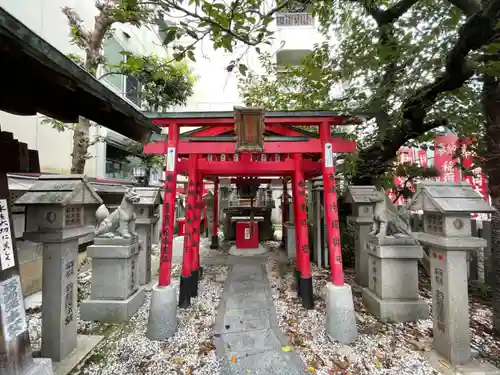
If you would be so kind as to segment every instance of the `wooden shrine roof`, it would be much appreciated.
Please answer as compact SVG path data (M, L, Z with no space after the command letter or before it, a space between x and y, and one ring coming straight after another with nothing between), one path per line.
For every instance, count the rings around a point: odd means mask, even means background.
M152 123L150 119L122 98L109 89L10 14L0 7L0 69L3 78L0 90L0 109L18 115L33 115L40 113L64 122L73 123L77 122L79 116L84 116L135 141L143 143L149 140L153 132L159 133L160 129Z

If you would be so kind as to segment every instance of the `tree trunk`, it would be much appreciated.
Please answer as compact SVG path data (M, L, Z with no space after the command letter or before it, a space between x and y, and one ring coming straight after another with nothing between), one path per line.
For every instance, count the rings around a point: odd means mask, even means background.
M494 329L500 333L500 166L500 79L495 77L485 76L483 79L483 85L481 103L485 119L485 127L487 156L485 162L485 171L488 176L488 183L493 205L497 211L492 214L491 228L492 246L492 253L491 258L493 275L493 306L494 314L493 321Z
M87 42L86 55L84 67L89 73L95 77L101 60L101 47L106 33L115 21L109 18L107 12L101 11L95 18L95 22L94 29ZM88 149L90 142L90 120L83 117L79 117L78 125L75 129L73 135L73 144L71 174L84 174L86 161L89 157L88 153Z
M88 158L88 150L90 139L90 120L83 117L79 117L78 126L74 128L73 135L73 145L71 170L71 174L84 174L85 167L86 161Z

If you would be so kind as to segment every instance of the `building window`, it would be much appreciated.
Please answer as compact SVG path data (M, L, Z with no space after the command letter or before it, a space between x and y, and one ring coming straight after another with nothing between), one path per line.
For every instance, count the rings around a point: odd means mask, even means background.
M103 54L107 65L117 65L124 61L124 57L121 53L124 49L118 42L115 38L111 37L104 40L103 43ZM109 74L104 79L118 90L118 91L123 92L124 84L124 76L117 74ZM110 70L103 66L103 74L109 73Z
M82 225L83 220L82 219L82 207L81 207L70 206L65 208L65 225L66 227L73 226Z
M127 179L132 178L132 168L129 161L130 153L117 147L115 147L107 143L106 146L106 177L114 179Z
M127 76L125 80L125 94L126 98L130 100L133 103L140 107L141 107L141 89L139 81L136 77L128 76Z
M141 107L141 99L140 90L141 86L139 81L136 77L120 75L121 74L109 74L104 79L116 89L122 97L124 97L139 107ZM107 39L103 43L103 47L104 57L108 65L118 65L128 57L121 54L126 49L114 38L112 37ZM103 75L110 71L103 66Z

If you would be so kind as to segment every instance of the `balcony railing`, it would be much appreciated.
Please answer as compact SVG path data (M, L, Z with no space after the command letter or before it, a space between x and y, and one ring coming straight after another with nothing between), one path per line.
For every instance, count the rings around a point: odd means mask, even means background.
M298 13L278 13L276 17L277 26L283 27L306 26L314 26L314 19L312 15L306 12L302 12Z

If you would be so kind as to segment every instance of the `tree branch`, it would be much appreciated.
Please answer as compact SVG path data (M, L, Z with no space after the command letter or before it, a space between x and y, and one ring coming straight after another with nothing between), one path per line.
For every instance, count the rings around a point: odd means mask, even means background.
M477 13L481 11L481 7L480 3L475 0L448 0L451 4L458 8L468 17L470 17Z
M500 0L491 0L488 6L468 19L466 23L460 28L459 37L453 48L447 55L444 73L438 77L430 84L421 87L402 105L402 120L399 126L389 132L385 138L359 153L359 171L354 177L355 183L368 184L373 183L373 176L382 175L388 162L392 160L398 149L409 140L419 136L439 126L446 125L446 120L441 120L424 123L428 111L441 94L458 89L473 76L473 71L468 65L467 56L472 50L477 50L487 43L495 33L496 23L500 9Z
M163 0L168 6L183 13L188 16L195 18L201 21L205 22L212 27L215 26L219 28L232 37L239 41L252 46L256 46L263 41L259 38L252 41L248 35L243 36L236 33L230 28L231 22L229 22L229 26L225 27L219 23L215 21L210 18L200 14L196 11L191 11L181 6L174 1L168 0ZM288 6L288 1L284 1L284 2L273 9L260 18L267 18L271 17L276 13ZM309 3L312 0L307 0L305 4Z
M379 27L384 25L388 25L392 23L401 17L405 13L415 4L420 0L402 0L400 1L390 8L384 11L379 8L373 6L373 1L362 0L363 5L365 9L374 19Z
M488 6L482 11L469 18L467 22L459 29L459 37L455 45L446 57L445 72L434 80L433 82L418 89L416 93L405 102L403 106L403 118L407 120L423 123L428 110L436 100L440 94L458 89L468 80L473 76L474 70L468 65L467 56L471 51L476 50L488 43L491 38L495 33L497 14L500 9L500 0L492 0Z

